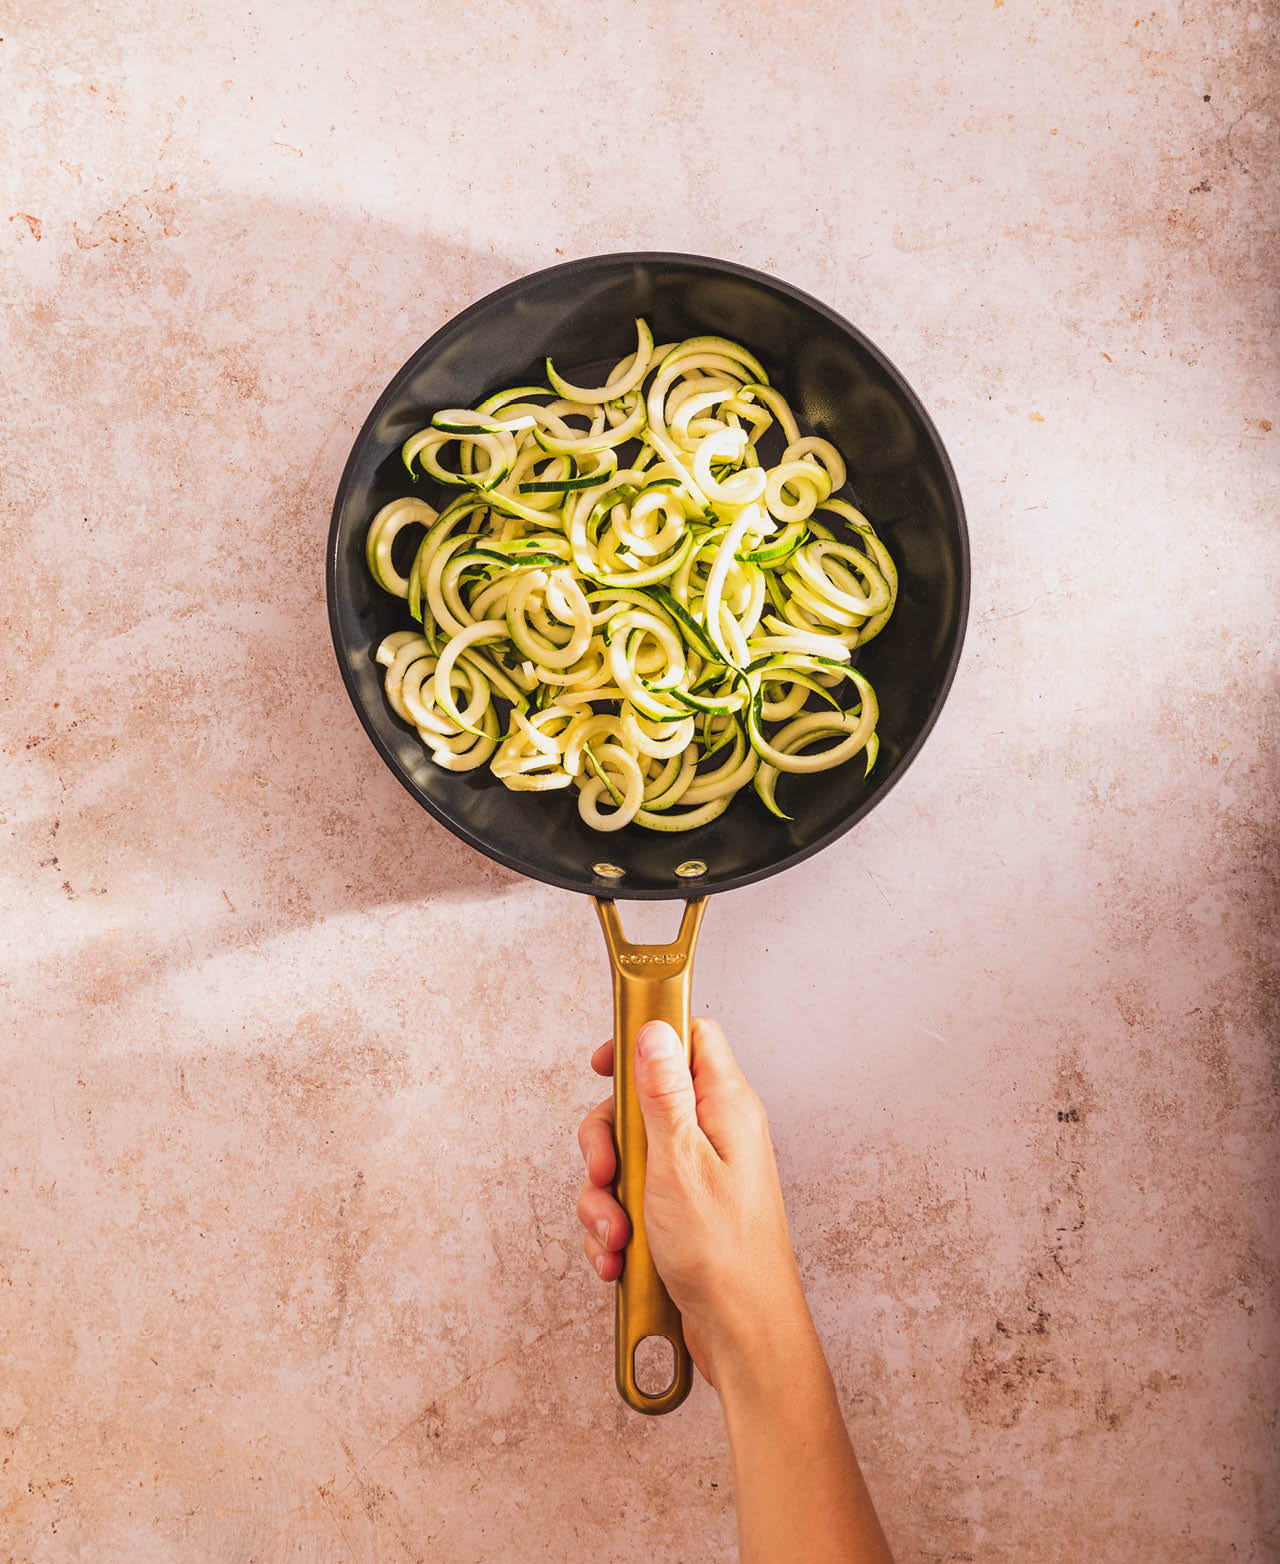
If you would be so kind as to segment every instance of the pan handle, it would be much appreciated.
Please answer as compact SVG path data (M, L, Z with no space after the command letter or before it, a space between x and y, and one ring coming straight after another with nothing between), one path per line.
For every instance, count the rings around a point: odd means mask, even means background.
M687 900L677 939L669 946L635 945L625 940L615 902L597 898L595 902L611 961L613 979L615 1127L618 1148L617 1197L630 1219L632 1233L616 1295L616 1380L620 1396L634 1410L648 1414L667 1413L680 1405L691 1390L693 1372L679 1314L656 1270L648 1245L643 1209L647 1140L634 1080L635 1034L649 1020L665 1020L679 1033L688 1059L690 1046L690 996L694 946L707 899ZM638 1345L649 1336L663 1337L674 1349L675 1371L671 1384L658 1395L645 1393L636 1382L635 1356Z

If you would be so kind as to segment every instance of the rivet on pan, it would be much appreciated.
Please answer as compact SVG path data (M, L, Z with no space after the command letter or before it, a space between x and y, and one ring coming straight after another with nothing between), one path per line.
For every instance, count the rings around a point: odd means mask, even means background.
M706 874L708 866L704 861L693 859L684 862L677 866L674 872L679 878L695 878Z
M625 871L619 866L606 862L598 862L592 866L592 873L600 878L617 880L624 877Z

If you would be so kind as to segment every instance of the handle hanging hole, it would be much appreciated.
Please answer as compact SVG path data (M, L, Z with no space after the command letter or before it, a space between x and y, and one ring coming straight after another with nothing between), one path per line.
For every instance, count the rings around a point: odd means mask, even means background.
M658 1397L668 1392L675 1383L677 1366L675 1346L667 1338L650 1334L637 1343L633 1357L633 1365L636 1387L647 1397Z

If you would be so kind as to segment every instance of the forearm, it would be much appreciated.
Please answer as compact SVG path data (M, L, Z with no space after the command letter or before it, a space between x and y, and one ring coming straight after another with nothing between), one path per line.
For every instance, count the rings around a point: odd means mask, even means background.
M804 1304L766 1341L730 1355L716 1373L732 1451L742 1564L892 1564L891 1555L854 1455L825 1358Z

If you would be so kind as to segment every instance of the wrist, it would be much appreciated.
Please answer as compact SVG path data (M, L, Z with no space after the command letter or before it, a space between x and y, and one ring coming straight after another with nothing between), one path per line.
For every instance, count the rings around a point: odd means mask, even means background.
M769 1308L746 1311L740 1319L726 1323L718 1334L711 1364L713 1380L727 1415L738 1407L760 1409L786 1398L796 1386L817 1372L826 1373L825 1359L797 1276L794 1288L780 1300L775 1292Z

